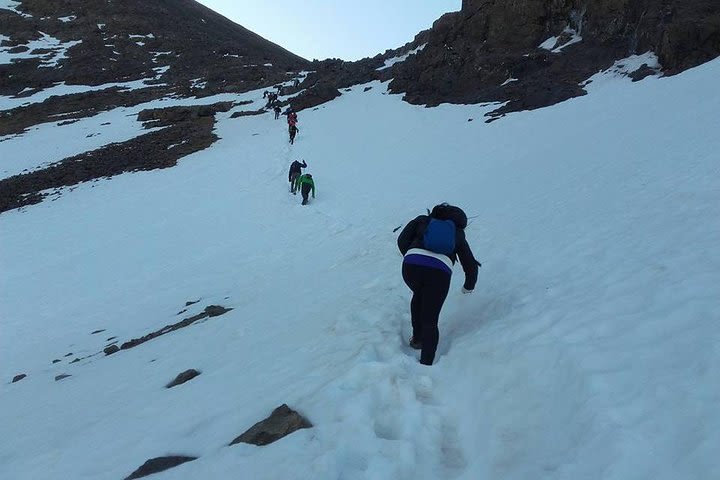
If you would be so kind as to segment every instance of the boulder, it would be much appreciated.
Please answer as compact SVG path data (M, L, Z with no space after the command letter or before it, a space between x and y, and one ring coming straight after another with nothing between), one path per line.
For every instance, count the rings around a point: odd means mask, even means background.
M159 457L148 460L124 480L132 480L142 478L157 473L176 467L184 463L196 460L199 457L179 456L168 456L164 457Z
M201 374L202 373L194 369L189 369L177 375L173 381L166 385L166 388L171 388L182 384L187 382L192 379Z
M311 428L312 424L304 417L297 412L291 409L285 404L284 404L274 410L269 417L257 423L232 441L229 445L234 445L238 443L246 443L261 446L269 444L294 432L300 429Z

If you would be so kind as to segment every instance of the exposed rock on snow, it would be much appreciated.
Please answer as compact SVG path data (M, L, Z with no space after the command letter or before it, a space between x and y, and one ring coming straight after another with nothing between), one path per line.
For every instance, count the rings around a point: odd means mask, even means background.
M274 410L268 418L257 423L245 432L233 440L229 445L234 445L238 443L247 443L260 446L269 444L300 429L311 428L312 424L304 417L297 412L291 409L285 404L284 404Z
M257 109L259 110L243 111L238 111L231 114L231 118L237 118L241 117L259 115L267 112L263 109Z
M103 177L111 177L126 172L149 170L172 167L180 158L206 148L216 141L218 137L212 132L215 121L213 113L230 106L222 103L213 106L195 107L178 107L178 109L164 109L146 114L151 118L155 115L160 115L160 119L154 125L162 125L170 119L162 117L164 110L170 110L181 117L187 114L189 118L169 127L134 138L125 142L110 144L99 149L73 156L42 169L0 180L0 212L38 203L48 196L48 190L61 188Z
M15 383L25 378L26 378L27 375L25 374L17 374L13 379L11 383Z
M182 384L187 382L192 379L201 374L202 373L194 369L189 369L177 375L177 376L173 381L166 385L166 388L171 388Z
M162 335L175 331L193 324L198 321L206 318L219 316L233 309L220 306L212 305L205 308L203 312L194 316L185 319L180 322L166 326L161 329L137 339L133 339L122 344L120 348L123 350L129 349L156 338Z
M176 467L180 465L197 459L199 457L179 456L169 456L165 457L160 457L151 459L146 462L129 476L124 479L129 480L138 479Z
M68 378L72 376L69 374L61 374L56 376L55 377L55 381L60 381L66 378Z
M227 112L234 106L234 102L219 102L211 105L183 106L142 110L138 115L138 121L144 122L148 122L144 127L151 128L161 126L165 126L197 119L204 117L210 117L214 115L218 112Z
M103 350L106 356L111 355L119 351L121 349L116 345L110 345L106 347Z

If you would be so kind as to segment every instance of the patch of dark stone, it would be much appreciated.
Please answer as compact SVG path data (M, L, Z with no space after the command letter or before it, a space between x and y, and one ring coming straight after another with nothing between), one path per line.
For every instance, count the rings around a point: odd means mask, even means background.
M202 373L194 369L189 369L177 375L173 381L166 385L166 388L171 388L185 383L191 380Z
M108 342L115 340L118 337L114 336L113 336L108 338L105 340Z
M109 345L103 349L103 351L107 357L108 356L111 355L119 351L121 349L116 345Z
M219 112L226 112L233 108L234 102L219 102L211 105L187 106L182 106L142 110L137 117L138 121L144 122L144 128L154 128L164 126L168 126L183 122L200 119L206 117L212 117Z
M121 143L116 143L57 162L44 169L14 176L0 180L0 212L35 204L41 202L48 194L40 192L70 186L100 178L107 178L127 172L142 171L173 167L180 158L208 147L219 138L212 132L215 121L213 115L184 121L156 132L152 132Z
M189 326L196 322L207 318L219 316L224 314L233 309L212 305L205 308L204 311L196 315L187 318L177 323L165 326L161 329L139 338L131 340L122 344L120 349L124 350L135 347L141 344L154 339L158 337Z
M186 301L185 303L185 307L188 307L192 305L196 304L200 302L200 299L199 299L195 301Z
M73 353L69 353L65 355L65 357L69 357L73 355Z
M72 376L69 374L61 374L56 376L55 377L55 381L60 381L66 378L68 378Z
M92 332L91 331L91 335L93 335L101 333L107 331L104 329L98 329L100 330L96 330Z
M311 428L312 424L304 417L284 404L274 410L269 417L257 423L232 441L229 445L231 446L240 443L246 443L261 446L269 444L278 440L300 429Z
M59 359L54 359L52 362L54 364L59 363L62 361Z
M24 374L19 374L15 376L14 377L11 383L15 383L24 379L28 375Z
M262 109L258 109L260 110L242 111L234 112L231 116L232 119L249 116L262 115L260 114L266 113L266 110Z
M65 125L87 117L93 116L100 112L119 107L128 107L144 103L167 96L171 91L166 88L148 88L128 91L117 88L108 88L108 89L61 96L52 96L44 101L0 112L0 136L22 133L31 126L42 123L54 122Z
M366 92L372 89L374 87L370 86L368 86L364 88L363 92Z
M199 457L179 456L156 457L147 461L129 476L124 479L127 480L132 480L141 478L173 468L188 462L196 460Z

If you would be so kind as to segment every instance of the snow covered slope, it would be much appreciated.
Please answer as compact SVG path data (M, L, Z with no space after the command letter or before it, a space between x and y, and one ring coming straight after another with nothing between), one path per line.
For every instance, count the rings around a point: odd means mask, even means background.
M430 110L404 103L378 82L356 88L317 110L301 113L297 144L288 146L284 122L267 115L230 119L231 112L217 114L219 142L170 169L122 175L105 182L81 185L53 201L0 215L0 375L7 383L0 386L0 479L122 479L149 458L175 453L201 457L152 479L239 478L288 479L719 479L720 402L720 309L720 127L717 60L674 77L633 83L612 73L594 78L588 95L545 109L512 114L491 124L483 123L482 114L498 106L441 106ZM483 266L474 295L460 295L462 273L457 271L441 319L441 341L435 366L423 367L407 347L409 292L402 282L394 229L441 200L459 204L473 217L466 236ZM265 447L226 444L281 403L297 408L316 425ZM129 341L212 304L233 307L232 311L126 351L69 362L102 350L110 337ZM305 208L287 190L287 169L291 160L305 158L317 182L317 198ZM188 367L203 371L197 379L169 391L162 387ZM16 373L29 375L18 383L8 383ZM55 383L55 375L73 375Z

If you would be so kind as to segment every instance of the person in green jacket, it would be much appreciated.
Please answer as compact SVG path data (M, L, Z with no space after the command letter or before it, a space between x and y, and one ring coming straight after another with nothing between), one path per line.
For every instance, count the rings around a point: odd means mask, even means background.
M306 205L308 202L308 197L311 191L312 193L312 197L315 198L315 186L313 178L311 174L307 173L297 177L296 182L296 190L300 190L303 199L302 201L302 205Z

